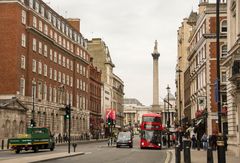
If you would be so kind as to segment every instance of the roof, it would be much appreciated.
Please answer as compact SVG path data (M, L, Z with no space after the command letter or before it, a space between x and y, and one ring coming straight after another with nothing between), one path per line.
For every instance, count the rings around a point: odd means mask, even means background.
M145 113L147 114L143 114L142 116L149 117L161 117L161 115L156 113Z

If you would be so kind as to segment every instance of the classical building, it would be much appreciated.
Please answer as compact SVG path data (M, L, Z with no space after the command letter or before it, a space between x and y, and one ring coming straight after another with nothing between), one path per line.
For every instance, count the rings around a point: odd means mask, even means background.
M81 135L89 132L89 70L90 56L87 50L87 43L80 32L80 24L79 19L65 19L41 0L0 0L0 36L0 54L1 58L0 63L0 83L1 114L5 117L0 119L1 131L0 138L8 138L17 134L26 129L30 124L30 120L33 119L38 127L49 127L51 132L56 134L58 133L62 134L67 132L67 120L63 119L65 113L64 108L65 104L70 104L72 109L72 135L77 137Z
M101 77L101 72L98 68L93 65L93 58L90 59L91 65L90 63L89 77L90 81L89 86L90 99L89 102L90 120L90 131L93 136L93 138L98 138L102 132L103 126L103 120L101 116L101 90L102 86Z
M124 85L122 80L113 73L113 69L115 66L112 61L111 58L109 50L104 41L100 38L92 38L94 39L88 41L88 50L93 58L93 64L97 66L101 71L102 72L101 79L101 80L103 84L101 92L102 92L102 97L101 95L102 101L102 109L101 107L102 117L105 123L106 119L106 113L108 110L112 110L116 113L116 117L117 127L121 128L120 124L123 124L122 120L123 112L122 107L124 91Z
M197 132L197 137L200 138L205 131L208 135L217 134L218 132L218 111L215 98L215 85L217 77L216 60L216 16L216 3L211 3L207 0L204 0L199 2L199 10L197 16L193 11L190 15L188 24L192 26L192 30L190 34L189 40L188 55L187 59L188 61L188 66L185 71L185 75L184 77L190 84L190 104L186 104L191 106L191 116L192 122L195 126L195 132ZM224 104L227 102L226 95L226 69L222 64L227 54L227 23L226 2L221 1L220 10L220 35L221 55L220 53L221 61L221 100ZM225 115L222 126L227 126L227 124ZM226 133L228 132L225 130L223 131ZM223 128L227 130L227 127ZM188 75L189 73L190 77Z
M226 59L224 63L224 66L226 66L227 90L227 104L224 108L223 112L227 113L228 129L228 149L232 151L236 154L236 156L240 157L240 134L239 130L240 124L240 47L239 43L240 37L239 39L240 29L240 21L239 23L240 15L240 2L237 0L228 0L227 5L227 10L228 26L227 35L228 39L227 44L228 54L226 54Z
M170 89L168 86L169 89L166 91L168 91L166 96L165 97L163 102L164 102L163 108L161 113L162 117L162 122L165 127L169 127L169 130L173 132L175 129L175 125L174 121L175 122L176 106L176 99L172 93L171 94Z
M140 103L137 99L133 98L125 98L124 101L124 126L125 128L132 127L135 133L139 132L137 131L142 121L142 115L151 112L151 106L145 106Z

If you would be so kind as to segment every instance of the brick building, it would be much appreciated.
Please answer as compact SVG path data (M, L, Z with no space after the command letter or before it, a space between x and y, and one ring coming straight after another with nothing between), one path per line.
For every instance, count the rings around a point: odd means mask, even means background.
M97 138L101 135L99 135L101 132L103 128L103 120L101 116L101 90L102 86L101 77L101 72L98 68L93 65L93 58L91 58L90 71L89 75L90 81L89 88L91 89L89 90L90 96L89 110L90 112L90 131L93 136L93 138Z
M192 121L194 123L198 138L200 138L205 131L209 135L216 134L218 131L218 112L216 103L215 98L215 82L217 78L216 61L216 4L211 2L207 0L202 0L199 4L199 10L196 16L193 12L190 15L189 20L191 20L188 24L192 26L189 39L188 54L187 61L188 59L188 66L185 72L185 78L190 84L190 102L186 106L190 106L191 110L190 112ZM220 28L220 35L221 55L220 53L221 60L221 99L223 103L227 102L226 95L226 70L224 66L222 66L223 61L226 59L227 49L226 50L227 42L227 23L226 2L221 0L220 11ZM223 117L223 125L227 125L226 121L226 117ZM189 92L187 92L185 101L189 99ZM194 15L194 19L190 18ZM185 113L189 114L189 111ZM228 127L223 127L226 129Z
M80 32L80 23L79 19L69 19L67 20L58 14L41 0L0 0L0 54L1 58L0 63L0 98L2 102L0 106L0 117L1 115L0 125L1 129L0 138L7 138L15 135L27 127L30 123L30 119L34 118L37 126L45 126L50 128L51 132L64 134L63 133L67 132L67 124L64 118L65 111L62 108L67 104L71 104L72 108L72 136L86 135L89 131L89 106L92 106L89 92L89 73L90 55L87 49L87 43ZM15 103L14 109L10 110L5 104ZM100 79L98 76L96 82L99 90ZM6 132L7 127L15 133ZM99 72L94 72L95 69L91 69L91 75ZM97 98L99 106L99 95ZM19 112L23 113L25 114L17 114ZM13 99L17 100L14 103Z

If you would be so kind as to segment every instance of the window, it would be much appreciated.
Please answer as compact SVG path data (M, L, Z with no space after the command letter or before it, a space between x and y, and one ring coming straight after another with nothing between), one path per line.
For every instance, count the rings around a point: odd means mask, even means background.
M47 76L47 66L48 65L44 64L44 76Z
M26 36L23 32L21 38L21 43L22 47L26 47Z
M26 79L22 78L20 80L20 95L24 96L25 94L25 80Z
M57 41L57 34L58 33L54 32L54 39L56 43Z
M49 57L52 62L53 59L53 52L51 48L50 51Z
M57 53L58 52L54 51L54 62L57 63Z
M45 10L43 6L41 6L41 7L41 14L44 18Z
M42 22L43 21L39 20L39 30L42 31Z
M220 57L224 57L223 58L227 56L227 45L223 45L221 48L221 49L222 56Z
M48 35L48 27L46 23L44 26L44 34Z
M43 94L43 99L46 100L47 100L47 87L46 83L44 83Z
M222 71L221 74L221 82L225 82L223 83L227 82L227 77L226 72Z
M38 73L41 74L42 74L42 64L39 60L38 65Z
M76 66L76 70L78 74L79 72L79 64L77 62Z
M42 93L43 95L42 88L42 82L38 82L38 98L41 99L42 99Z
M47 57L48 56L47 51L48 53L47 49L48 51L47 45L44 45L44 56Z
M49 101L52 102L52 88L53 87L49 86Z
M36 61L37 60L33 59L32 64L32 71L35 72L36 72Z
M58 75L58 82L61 82L61 72L59 70Z
M70 85L72 88L73 84L73 77L70 77Z
M64 34L65 32L65 25L62 21L62 25L61 29Z
M54 70L54 80L57 81L57 72L58 71Z
M65 73L63 73L62 76L62 83L65 84Z
M37 19L34 15L33 18L33 27L37 28Z
M227 33L227 20L223 20L221 24L221 32L223 33Z
M69 70L69 59L67 57L67 67Z
M49 71L49 78L52 79L52 68L50 68Z
M35 11L39 13L39 3L37 2L35 2Z
M53 88L53 102L56 102L57 97L57 93L56 88Z
M29 0L29 4L30 8L33 8L33 0Z
M62 57L60 53L58 56L58 62L60 66L62 63Z
M25 24L26 24L26 11L24 10L22 10L22 23Z
M79 88L79 79L77 79L77 81L76 86L78 90Z
M64 68L66 65L66 63L65 59L66 59L63 55L62 62L63 60L62 64Z
M33 38L33 51L35 51L35 53L37 49L36 44L36 40L37 39Z
M61 27L61 23L59 19L57 19L57 27L60 31Z
M70 64L70 70L73 71L73 61L71 59Z
M25 64L26 66L25 61L25 56L23 55L21 55L21 68L24 69L25 69Z
M50 11L48 11L48 19L50 23L52 20L52 15Z
M58 42L61 46L62 44L62 38L59 34L58 41Z
M57 17L53 16L52 15L53 24L56 28L56 18Z

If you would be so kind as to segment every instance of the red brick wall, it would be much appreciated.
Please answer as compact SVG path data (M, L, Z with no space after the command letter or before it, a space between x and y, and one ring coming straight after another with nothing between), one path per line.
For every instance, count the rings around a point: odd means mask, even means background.
M0 77L0 93L3 94L15 94L17 90L18 92L19 90L19 80L20 56L25 53L26 49L21 47L21 34L24 30L23 25L21 25L21 6L15 3L11 3L9 4L1 4L0 7L0 42Z

